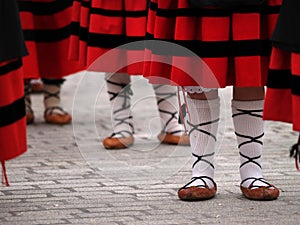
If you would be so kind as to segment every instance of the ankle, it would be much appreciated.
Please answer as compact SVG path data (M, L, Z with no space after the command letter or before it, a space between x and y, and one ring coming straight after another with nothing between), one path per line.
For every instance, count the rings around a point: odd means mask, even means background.
M212 188L216 187L216 183L214 181L213 177L202 175L204 176L193 176L190 182L189 182L183 187L182 188L196 187L203 188Z
M185 131L182 125L180 123L179 125L177 120L174 119L168 123L166 126L166 124L162 124L164 125L162 126L166 128L162 130L162 133L169 133L175 136L181 136L185 134Z
M122 131L114 132L113 135L112 133L110 137L113 138L119 138L117 139L124 138L128 138L133 136L133 131L123 130Z

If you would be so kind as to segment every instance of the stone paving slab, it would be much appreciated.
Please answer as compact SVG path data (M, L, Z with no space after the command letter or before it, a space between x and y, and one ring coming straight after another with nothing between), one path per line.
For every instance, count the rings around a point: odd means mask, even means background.
M45 124L43 120L42 95L34 95L32 100L36 118L35 124L28 126L28 150L26 154L7 163L7 169L11 187L0 187L0 225L18 224L89 224L122 225L153 224L157 225L178 224L282 224L295 225L300 223L300 174L295 169L293 160L288 157L288 149L297 139L289 124L266 121L264 152L264 173L266 178L280 188L281 194L278 200L263 202L246 200L239 191L238 153L230 113L231 88L226 88L220 92L222 108L216 156L216 182L218 186L218 194L214 199L200 202L183 202L177 199L177 189L190 180L191 170L190 148L160 145L156 138L160 128L154 94L150 85L140 77L134 77L132 81L134 94L132 102L136 132L136 142L130 149L107 151L101 145L101 139L111 133L110 109L103 74L84 75L89 79L83 80L83 74L79 73L68 78L63 88L62 99L66 109L73 112L75 120L72 125L56 126Z

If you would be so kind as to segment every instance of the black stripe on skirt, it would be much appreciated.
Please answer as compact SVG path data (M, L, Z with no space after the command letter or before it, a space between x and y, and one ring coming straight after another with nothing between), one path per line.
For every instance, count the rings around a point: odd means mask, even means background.
M19 69L22 65L22 61L20 58L19 60L13 61L5 65L0 67L0 76L5 75L12 71Z
M93 33L88 33L88 46L104 48L109 48L109 49L113 48L126 44L136 41L140 41L144 38L139 36L134 36L118 35L103 34ZM144 48L141 48L140 47L133 49L131 47L131 50L144 50Z
M147 16L147 9L145 10L134 11L118 10L111 10L96 8L91 8L90 11L91 14L96 14L105 16L116 17L143 17Z
M62 28L54 30L24 30L24 36L26 41L45 42L54 42L59 41L65 39L69 37L71 33L71 24L68 25Z
M22 1L18 1L19 9L20 11L29 12L30 12L35 15L51 15L57 13L66 9L72 6L73 3L72 0L56 0L58 1L48 2L42 2Z
M300 76L292 75L290 70L269 70L269 73L267 82L267 86L268 88L279 89L291 89L292 94L300 96Z
M186 48L192 51L200 57L209 58L234 56L269 56L272 48L271 41L269 40L251 40L217 41L212 42L212 41L207 42L196 40L187 40L185 41L161 39L161 41L168 41ZM177 51L175 52L170 49L154 48L156 49L151 49L153 54L162 55L184 56L186 55L178 55L181 53ZM160 39L154 39L152 34L147 33L147 40L158 40Z
M25 111L25 101L23 97L6 106L2 107L0 107L0 127L6 126L12 124L21 119L25 116L26 112Z
M149 5L149 9L156 12L156 15L162 17L173 18L181 16L191 17L192 16L213 17L224 17L229 16L233 13L250 13L271 14L275 14L279 13L280 9L280 5L271 6L265 5L267 6L254 6L240 7L229 9L212 8L210 9L189 8L173 9L166 9L158 8L158 7L157 3L150 2Z

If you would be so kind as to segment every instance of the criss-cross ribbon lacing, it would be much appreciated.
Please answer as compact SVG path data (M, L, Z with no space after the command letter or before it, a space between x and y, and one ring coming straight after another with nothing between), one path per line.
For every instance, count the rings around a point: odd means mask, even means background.
M186 97L186 93L184 87L177 86L177 95L179 107L179 122L183 124L185 132L185 133L189 133L188 132L186 124L185 119L186 113L188 116L189 121L190 119L190 112L188 106ZM180 90L182 91L184 100L184 103L181 102L180 91Z
M245 138L250 140L248 140L243 142L238 145L238 149L239 148L244 145L249 144L254 142L259 144L263 145L263 142L258 139L262 138L264 136L264 132L260 135L255 137L240 134L236 132L234 133L239 137ZM237 109L238 113L233 114L232 117L234 117L242 115L250 115L250 116L262 118L261 112L262 113L263 110L247 110ZM261 165L255 161L254 160L258 159L262 156L261 155L254 157L249 157L245 155L240 152L239 154L243 157L247 159L247 161L246 161L240 165L240 169L243 166L248 163L253 163L255 164L261 168ZM256 113L260 113L260 114L256 114Z
M245 182L249 180L253 180L248 187L250 189L256 188L260 188L263 186L259 185L254 185L255 182L259 181L267 185L263 187L266 188L270 188L274 187L274 186L267 182L264 178L260 177L261 178L251 177L250 177L245 179L241 182L241 185Z
M50 98L55 98L59 100L60 100L60 89L62 81L58 80L57 83L52 83L49 85L53 85L57 87L58 87L58 91L54 92L50 92L44 89L44 101L48 100ZM51 107L47 107L44 113L46 115L50 115L55 111L53 110L57 110L63 113L63 114L67 114L66 113L62 107L58 106L55 106ZM49 84L45 82L46 86L47 85Z
M116 92L107 91L109 92L107 93L111 95L110 100L111 101L115 99L117 97L123 97L124 99L124 101L121 109L119 110L121 111L130 107L130 96L134 95L133 94L130 84L123 83L119 83L108 80L105 81L108 83L117 86L121 87L121 91L116 93Z
M243 142L238 145L238 149L239 148L244 145L252 143L257 143L261 145L263 145L263 142L260 140L258 140L264 136L264 133L255 137L240 134L236 132L234 133L239 137L241 137L249 140ZM242 115L249 115L255 117L262 118L262 114L263 110L259 109L260 110L247 110L237 109L235 110L239 111L231 116L234 117ZM256 165L260 168L262 168L261 166L256 160L261 158L261 155L256 156L254 157L250 157L246 155L239 152L240 156L241 156L247 160L241 164L240 167L241 168L247 164L250 163L252 163ZM267 187L271 187L269 183L264 180L264 178L260 178L250 177L245 179L240 183L242 184L246 181L250 179L254 179L253 180L250 185L249 188L256 187L262 187L260 186L256 186L253 184L257 181L260 181L268 185Z
M58 89L58 91L53 93L48 91L44 90L44 95L45 93L44 100L46 100L53 97L54 98L56 98L60 100L60 96L58 95L60 95L60 91ZM58 87L59 89L61 85L59 84L52 84L50 85L54 85Z
M116 97L120 97L124 99L122 106L118 109L114 111L113 110L113 114L116 114L122 111L126 110L130 108L130 96L134 95L133 94L130 84L120 83L114 82L106 79L107 83L118 86L122 88L121 91L116 93L117 92L108 91L108 93L111 97L110 96L110 101L113 101ZM132 123L127 121L130 120L134 117L130 116L126 116L128 117L118 118L114 118L114 119L117 123L114 125L117 126L125 124L131 127L132 131L133 132L131 132L127 130L122 130L118 132L115 132L111 134L111 137L113 137L117 135L120 135L124 137L123 133L127 133L131 136L134 132L134 127Z
M214 139L215 142L217 140L216 136L209 132L199 127L204 126L211 124L219 122L219 118L212 121L210 121L203 123L197 124L193 124L190 122L191 118L189 108L187 103L186 94L184 87L179 87L177 88L177 92L179 107L180 122L184 125L185 132L187 132L190 136L192 132L197 131L205 134L209 136ZM196 185L196 187L201 187L208 188L207 182L203 179L207 179L210 180L213 184L215 188L217 186L216 185L214 181L211 177L205 176L200 176L196 177L192 177L191 181L180 189L184 189L188 187L194 182L198 180L200 180L204 183L201 185ZM214 156L215 152L207 154L199 155L198 155L194 153L191 154L198 159L193 163L192 168L194 168L198 163L203 162L207 163L210 167L215 168L214 165L208 160L204 158ZM180 95L180 90L182 91L184 101L182 104L181 100ZM186 123L191 127L188 133ZM188 115L188 119L186 122L185 118L186 115Z
M31 92L31 87L30 82L28 82L24 84L24 92L26 111L28 113L33 113L33 111L31 107L31 100L30 96Z
M181 190L187 188L194 182L198 180L200 180L204 183L200 185L201 184L194 186L197 187L209 188L209 187L207 183L204 179L208 179L209 180L213 183L214 187L216 187L216 184L212 178L207 176L201 176L197 177L192 177L190 182L189 182L178 190Z
M184 102L182 105L180 95L179 91L180 91L178 86L177 92L178 96L178 102L180 106L180 116L185 128L186 133L187 131L187 130L184 117L186 116L182 113L188 114L188 119L186 122L191 128L188 133L189 133L189 137L190 136L192 132L197 131L205 134L213 138L215 142L217 140L216 136L209 132L203 129L200 128L202 127L210 124L217 123L219 120L219 118L214 120L198 124L193 124L188 120L192 120L190 118L190 114L189 109L186 98L186 94L184 89L185 88L181 87L182 93L183 91ZM192 154L193 156L197 158L192 167L193 169L195 165L201 161L203 161L207 163L213 168L214 168L214 165L212 163L205 159L202 158L212 156L215 154L213 153L202 155L200 156L193 153ZM182 110L184 107L184 113Z
M208 125L210 124L217 123L219 120L219 118L217 119L203 123L197 124L193 124L189 121L187 121L187 124L191 127L192 127L189 132L189 136L190 136L192 132L197 131L201 132L210 136L216 141L217 140L216 136L209 132L200 128L202 126Z
M290 149L290 157L294 157L295 159L295 163L296 169L300 172L299 164L300 160L300 135L299 133L298 141L297 143L293 145Z
M200 156L193 153L192 154L193 156L197 158L197 160L193 163L192 168L194 168L196 164L200 162L200 161L204 162L208 164L214 169L214 165L210 162L207 160L203 158L208 157L209 157L214 155L214 151L213 153L202 155Z
M156 96L157 96L157 104L158 106L165 101L169 100L168 99L173 97L176 96L176 92L167 92L169 93L163 92L164 93L156 91L164 85L156 85L154 88ZM162 113L170 115L169 119L165 122L162 129L162 133L166 133L166 129L173 119L178 120L177 113L177 111L173 112L165 110L160 109L160 106L159 108L159 112ZM177 130L170 132L170 134L180 133L184 131L182 130Z
M205 130L199 128L199 127L211 124L216 123L220 120L218 119L215 120L203 123L197 124L196 125L191 123L192 122L187 121L187 124L193 128L189 131L189 136L190 136L192 132L197 131L205 134L209 136L215 140L215 141L217 140L216 136L209 132ZM193 156L197 158L197 160L193 163L192 168L194 168L198 163L203 162L207 163L208 165L214 169L214 165L209 161L204 158L206 157L210 157L214 155L215 154L214 152L209 154L198 155L194 153L192 153ZM205 185L201 185L199 186L207 187L207 185L202 178L204 177L202 176L195 179L192 178L192 182L189 183L191 183L198 179L202 180L203 181ZM211 178L209 179L213 181Z

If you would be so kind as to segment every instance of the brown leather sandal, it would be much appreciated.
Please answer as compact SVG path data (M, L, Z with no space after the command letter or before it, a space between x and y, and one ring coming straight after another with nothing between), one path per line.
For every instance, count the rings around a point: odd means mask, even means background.
M63 110L61 107L49 107L48 109L47 107L44 113L44 118L47 123L60 125L69 124L71 123L72 119L71 115ZM58 113L54 113L54 110L58 110L62 112L62 114Z
M161 132L157 137L161 143L166 144L172 145L176 145L189 146L190 144L189 136L186 133L180 136L175 135L169 132L164 132L166 133Z
M24 99L25 103L26 117L26 123L28 124L32 124L34 121L34 113L31 106L31 100L30 96L31 90L31 86L29 82L30 81L25 81L24 84Z
M197 177L193 177L192 180L183 187L178 190L178 196L180 200L187 201L196 201L205 200L213 198L216 194L217 188L217 186L213 179L207 176L201 176ZM190 184L199 179L204 183L203 185L189 186ZM213 183L214 187L210 188L209 187L204 179L208 179L209 180Z
M34 121L34 113L31 107L29 106L31 105L26 104L26 123L28 124L32 124Z
M119 138L115 137L116 133L114 133L109 137L105 138L102 142L103 146L107 149L123 149L127 148L133 144L134 142L134 138L132 134L128 137L123 136L123 134L121 138Z
M269 200L273 200L277 199L280 193L278 188L277 188L273 185L268 183L264 178L260 178L250 177L241 182L240 188L244 196L249 199L254 200L263 200L261 201ZM248 180L251 180L252 178L253 180L249 186L247 188L242 186L243 183ZM262 186L254 185L255 181L256 182L259 181L264 183L268 186Z

